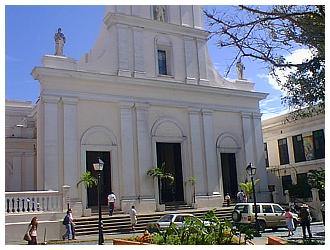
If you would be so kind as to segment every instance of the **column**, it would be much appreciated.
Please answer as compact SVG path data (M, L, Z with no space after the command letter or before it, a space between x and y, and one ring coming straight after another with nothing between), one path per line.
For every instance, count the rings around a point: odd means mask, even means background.
M63 105L63 169L64 173L63 174L63 185L67 185L71 186L70 193L70 198L78 198L78 192L76 184L79 180L78 171L78 146L77 123L77 105L78 99L72 98L62 97Z
M13 184L11 190L12 191L22 191L22 160L23 154L19 153L13 156L13 160L12 162L13 166L12 183Z
M198 73L197 56L196 45L195 41L191 38L185 37L184 40L185 57L186 71L186 82L189 84L197 84L197 81L196 76Z
M251 114L249 113L242 113L242 120L243 132L244 144L245 158L246 162L242 165L245 166L247 166L251 161L251 163L255 164L254 154L253 137L251 125Z
M195 189L196 187L196 195L205 195L208 189L207 185L206 168L204 164L203 157L202 131L201 126L201 114L200 109L190 109L189 112L190 127L191 147L192 162L193 174L196 178Z
M294 151L293 144L292 136L288 136L290 137L287 137L287 143L289 158L289 162L290 164L295 163L294 155Z
M59 146L58 123L58 105L59 97L44 96L42 99L44 102L44 148L44 160L43 164L44 170L44 190L59 190Z
M131 198L136 196L135 183L134 155L133 136L133 125L132 108L132 104L127 103L123 103L120 107L121 125L121 152L122 158L121 163L122 161L121 172L123 181L121 185L123 192L122 191L123 198Z
M198 59L199 77L199 84L202 85L208 85L209 82L207 72L206 52L207 50L207 40L197 39L197 51Z
M144 43L143 30L142 28L134 27L133 28L133 33L134 53L134 77L145 77L146 71L145 73L144 54Z
M202 110L203 126L204 140L205 158L207 178L208 190L208 195L217 194L219 194L220 189L219 188L219 180L217 163L216 146L214 135L213 118L213 114L211 110L204 110L206 109Z
M261 195L265 195L265 198L261 200L270 200L270 194L268 191L268 180L266 168L265 164L265 160L263 144L263 139L261 121L261 114L259 113L253 113L253 124L254 130L255 152L255 163L254 163L257 169L257 176L260 180L259 184L255 187L257 191L261 191Z
M24 155L24 160L22 166L22 190L24 191L35 190L35 185L34 187L35 179L35 167L34 169L35 161L35 153L33 152L25 152Z
M129 44L130 46L129 39L129 30L127 25L125 25L117 24L118 42L118 75L121 76L125 76L130 77L131 73L129 67Z
M152 162L152 158L151 139L149 126L148 119L148 112L149 104L140 104L136 103L135 106L136 110L137 126L137 130L138 160L139 174L140 192L141 198L147 197L148 198L153 197L153 192L154 186L153 179L147 176L146 172L153 167Z

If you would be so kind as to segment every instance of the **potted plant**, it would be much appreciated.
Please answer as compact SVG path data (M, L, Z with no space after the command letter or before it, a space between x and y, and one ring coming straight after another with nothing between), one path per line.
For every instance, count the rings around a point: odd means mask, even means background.
M97 185L97 180L92 174L90 171L88 171L83 173L82 174L80 178L80 179L77 184L77 188L82 182L87 190L88 187L89 188L93 187ZM83 211L83 215L86 216L90 216L91 214L91 209L89 209L86 207Z
M159 193L161 196L161 181L166 181L173 182L174 180L174 178L172 174L170 173L166 173L165 168L165 163L164 161L160 167L157 166L147 171L147 175L152 177L154 178L155 190L159 190L158 191L158 195L156 191L156 198L157 210L162 211L166 210L165 209L165 205L164 204L160 204L159 197Z
M196 198L195 200L196 193L195 186L197 179L195 176L192 176L188 178L186 182L190 184L192 188L192 205L195 209L196 207Z
M247 197L248 201L253 193L253 191L252 182L250 181L245 181L247 182L243 182L239 184L240 187L244 192ZM260 182L260 179L256 179L254 182L255 185Z

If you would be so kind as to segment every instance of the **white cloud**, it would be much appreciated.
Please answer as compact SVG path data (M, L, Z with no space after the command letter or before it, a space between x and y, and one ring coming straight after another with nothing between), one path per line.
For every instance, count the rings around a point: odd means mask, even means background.
M273 108L267 109L267 111L262 111L262 115L261 120L265 120L268 119L285 114L289 113L291 110L289 108L279 107L274 107L276 108L271 109Z
M285 57L286 61L292 63L297 64L302 62L305 60L312 58L313 54L313 50L305 48L307 49L298 49L294 51L290 54ZM275 72L281 82L285 82L286 81L288 76L294 71L294 68L285 68L284 70L276 69ZM267 77L268 79L268 83L272 86L273 89L281 91L283 94L287 94L281 88L278 84L275 78L269 74ZM263 75L257 76L261 78L267 78Z

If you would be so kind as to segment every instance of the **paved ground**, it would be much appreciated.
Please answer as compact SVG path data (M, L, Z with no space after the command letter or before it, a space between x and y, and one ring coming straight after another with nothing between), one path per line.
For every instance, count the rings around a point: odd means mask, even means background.
M270 236L276 236L285 239L285 240L290 239L295 240L299 240L303 238L302 229L300 226L296 229L294 236L288 237L288 233L287 229L283 228L278 229L277 231L273 231L270 229L266 229L264 233L262 233L262 237L257 237L253 239L253 242L258 245L262 245L267 244L267 237ZM311 231L314 239L324 240L325 239L324 235L325 229L324 225L320 222L316 222L311 224Z
M292 237L287 237L287 231L285 228L274 231L268 229L263 233L261 237L256 237L251 241L256 245L267 245L267 236L276 236L285 239L293 239L297 240L302 239L302 231L300 225L295 232L295 235ZM54 244L62 244L85 245L98 245L98 235L93 235L91 236L81 236L77 237L77 240L65 241L60 240L56 241L48 242ZM316 223L312 223L311 230L313 235L313 239L318 239L323 240L325 239L324 235L325 231L325 228L322 223L318 222ZM105 241L105 245L112 245L112 239L117 238L128 238L137 235L141 235L141 233L131 233L127 234L104 234ZM13 242L8 244L27 244L23 241L21 242Z

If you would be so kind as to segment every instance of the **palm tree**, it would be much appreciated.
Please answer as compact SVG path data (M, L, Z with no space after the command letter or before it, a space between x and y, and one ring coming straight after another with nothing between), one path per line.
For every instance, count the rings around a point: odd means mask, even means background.
M240 187L244 192L248 199L250 198L251 194L253 194L253 190L252 181L245 181L247 182L243 182L239 184ZM260 179L256 179L254 182L255 186L258 182L259 184Z
M159 193L161 197L161 186L160 184L162 180L167 181L170 183L173 183L174 180L174 176L170 173L166 173L165 168L165 163L164 161L160 167L157 166L147 171L147 175L152 177L157 180L159 192ZM156 183L155 184L156 186ZM158 195L157 196L158 198Z
M97 180L92 174L90 171L86 171L88 172L84 172L81 176L79 182L78 181L77 186L78 188L79 184L83 183L86 188L90 188L96 186L97 184Z

